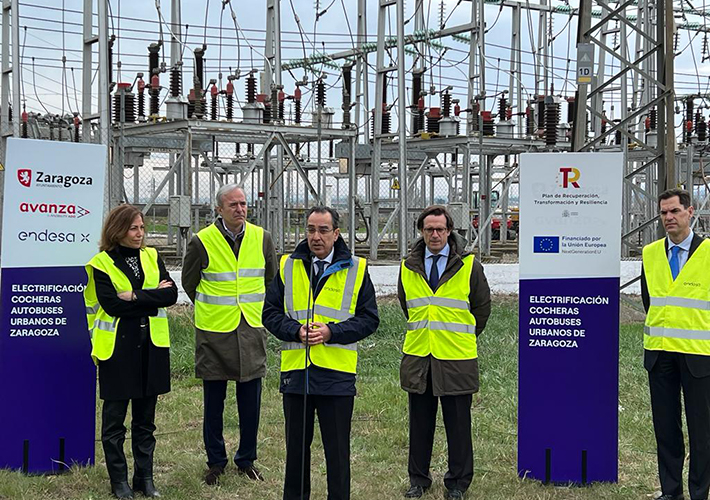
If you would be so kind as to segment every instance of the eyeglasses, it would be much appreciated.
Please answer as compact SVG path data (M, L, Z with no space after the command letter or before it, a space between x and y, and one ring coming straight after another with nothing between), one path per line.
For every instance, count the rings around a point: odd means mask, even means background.
M317 232L321 235L325 235L329 233L334 231L334 228L330 228L322 227L317 228L312 226L308 226L306 230L308 234L313 235Z
M440 234L445 234L447 230L447 228L443 227L426 227L421 230L428 235L430 235L436 232Z

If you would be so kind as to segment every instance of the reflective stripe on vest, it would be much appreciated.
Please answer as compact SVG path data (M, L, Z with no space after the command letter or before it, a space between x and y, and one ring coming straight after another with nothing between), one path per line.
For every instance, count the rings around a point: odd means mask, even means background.
M201 280L196 289L195 302L195 325L198 329L214 332L233 332L237 327L243 314L248 324L253 327L263 327L261 319L265 294L265 259L263 253L263 245L264 231L261 227L245 222L245 230L237 259L232 248L214 223L201 231L197 235L203 244L208 255L208 267L201 272Z
M122 271L116 267L111 257L105 252L101 252L93 257L85 267L88 277L88 282L84 294L85 307L87 315L87 320L92 342L92 350L91 354L95 362L108 360L114 352L116 332L120 318L116 318L109 315L101 307L96 294L96 287L94 279L94 269L101 271L109 276L117 293L133 290L130 281ZM157 288L160 278L157 251L153 248L147 247L140 250L139 257L144 276L143 289L152 289ZM164 308L159 308L157 316L149 318L149 325L151 342L158 347L170 347L167 313Z
M471 275L473 268L474 257L470 255L462 259L463 265L454 276L445 282L441 282L435 293L432 291L427 280L420 274L408 268L403 260L400 267L401 278L408 313L407 330L403 350L405 354L422 357L431 355L438 359L447 360L462 360L477 358L476 324L475 317L471 314L469 300Z
M647 245L643 250L643 266L649 294L649 306L644 329L644 348L650 350L658 350L710 356L710 277L707 270L710 265L710 242L704 240L687 261L675 280L672 279L664 238Z
M360 289L366 272L366 259L351 257L354 265L334 271L329 267L323 275L329 277L315 300L313 321L325 323L339 323L354 316ZM280 271L281 278L284 285L284 307L286 315L304 325L309 317L308 302L314 298L309 292L310 282L302 260L291 258L287 255L281 258ZM348 373L356 373L357 361L357 343L346 344L326 343L310 347L308 365L313 364L320 367ZM299 342L282 342L281 371L304 370L306 361L305 345ZM339 262L332 265L339 266Z
M655 306L662 307L667 305L687 308L692 309L710 310L710 301L704 300L694 299L679 297L650 297L650 305Z

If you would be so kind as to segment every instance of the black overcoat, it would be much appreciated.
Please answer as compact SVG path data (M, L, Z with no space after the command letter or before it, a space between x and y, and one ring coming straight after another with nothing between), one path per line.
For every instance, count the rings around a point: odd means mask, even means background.
M127 301L120 299L108 275L95 269L94 276L98 301L103 309L111 316L120 318L116 334L116 341L113 354L108 360L98 362L100 398L106 400L121 400L141 398L170 392L170 365L169 348L157 347L150 340L148 327L142 329L141 324L148 324L148 317L157 315L158 308L172 306L177 300L178 292L174 282L172 287L160 289L142 290L144 275L142 268L138 278L126 261L126 257L137 256L138 250L120 246L106 253L114 260L114 264L127 276L132 285L137 297L137 301ZM162 260L158 257L160 281L167 280L172 281Z

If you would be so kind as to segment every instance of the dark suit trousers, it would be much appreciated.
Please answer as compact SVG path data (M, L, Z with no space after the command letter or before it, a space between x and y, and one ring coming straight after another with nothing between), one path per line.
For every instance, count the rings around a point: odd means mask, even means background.
M654 429L656 433L659 474L663 494L679 495L683 493L682 474L685 455L681 416L681 387L683 393L690 448L689 491L691 500L707 500L710 486L710 376L697 378L689 372L684 353L660 352L657 360L649 374L649 379Z
M354 396L322 396L308 395L306 405L305 469L301 477L303 447L304 417L303 395L283 393L283 402L285 421L286 447L286 465L283 500L301 500L301 489L303 480L304 500L310 499L310 448L313 439L315 411L317 411L325 455L328 493L327 500L350 500L350 437L354 400Z
M429 373L425 394L409 393L409 454L408 471L411 485L417 485L427 488L431 486L432 480L429 470L431 460L439 398L441 401L442 411L447 440L448 456L448 470L443 478L446 489L457 489L465 492L472 482L474 470L473 466L474 460L471 433L471 417L472 395L442 396L440 398L433 395L432 390L431 373Z
M130 400L132 409L131 433L134 462L134 478L153 478L153 456L156 444L154 433L156 428L154 424L157 395L143 398ZM125 440L126 428L124 424L128 406L129 400L105 400L103 406L101 436L108 472L112 483L127 481L127 465L123 447Z
M240 440L238 449L233 460L237 466L243 468L249 468L257 458L257 436L260 417L260 410L262 386L262 379L258 378L249 381L236 383L236 396L239 419ZM208 468L217 465L225 468L228 462L223 434L223 421L224 403L226 396L227 380L203 380L204 406L203 436L208 459Z

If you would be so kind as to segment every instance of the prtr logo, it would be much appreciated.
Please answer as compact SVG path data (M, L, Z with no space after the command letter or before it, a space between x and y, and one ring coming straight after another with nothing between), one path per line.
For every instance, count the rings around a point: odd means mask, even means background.
M31 183L32 171L29 169L19 169L17 172L18 182L19 180L20 184L26 187L30 187Z
M580 171L573 167L560 167L560 173L562 176L562 188L568 188L570 185L575 188L580 188L578 181L580 177Z

